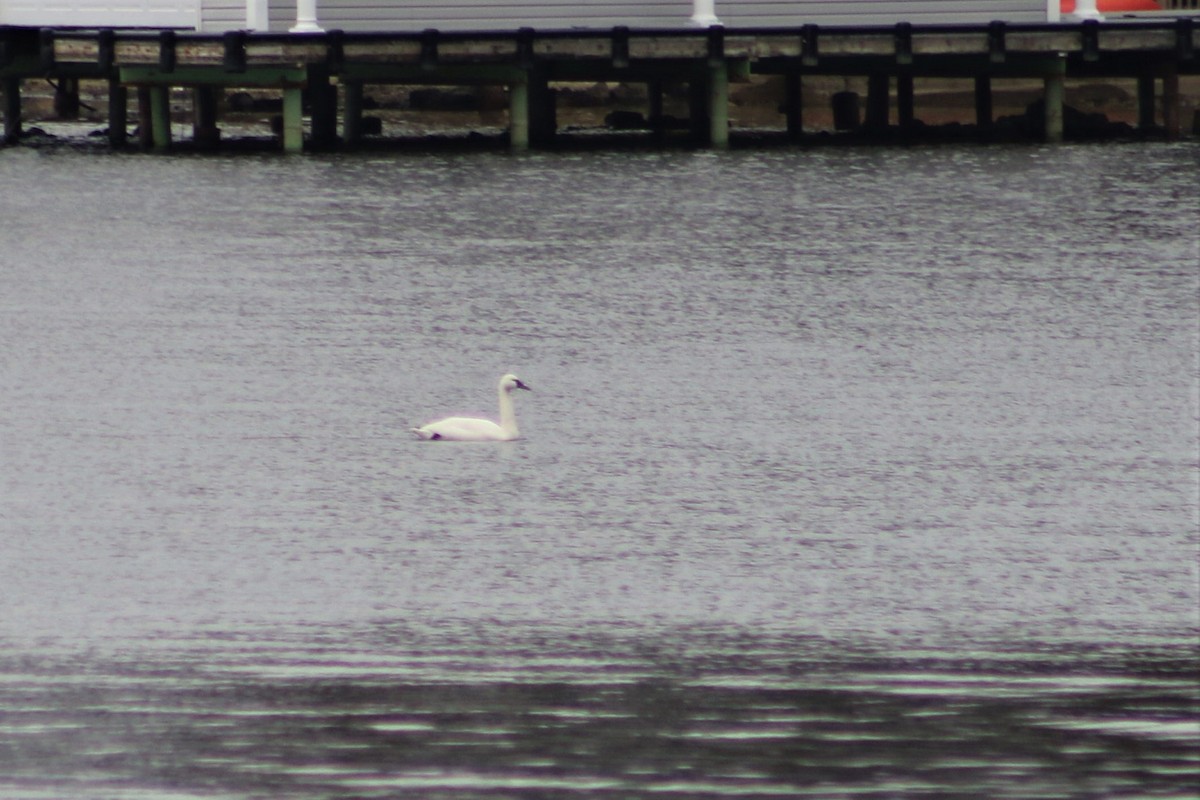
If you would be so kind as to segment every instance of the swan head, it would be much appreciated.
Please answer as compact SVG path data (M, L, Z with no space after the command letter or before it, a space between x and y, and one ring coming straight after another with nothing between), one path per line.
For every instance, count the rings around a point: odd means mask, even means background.
M510 373L505 375L500 379L499 388L506 393L510 393L515 389L519 389L528 391L532 391L530 387L523 382L515 375Z

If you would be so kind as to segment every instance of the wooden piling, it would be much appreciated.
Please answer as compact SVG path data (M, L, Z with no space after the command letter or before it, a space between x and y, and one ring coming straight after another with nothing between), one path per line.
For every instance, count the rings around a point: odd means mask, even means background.
M803 87L801 75L795 72L790 72L785 75L784 108L786 123L786 130L788 138L793 141L801 139L803 135L803 100L802 93Z
M284 153L299 153L303 151L303 90L297 86L290 86L283 89L283 115L282 140Z
M547 147L553 143L557 130L557 95L549 86L548 76L545 69L534 67L528 71L527 85L528 97L530 145L534 147Z
M79 118L80 108L79 79L75 77L65 76L59 78L55 88L53 105L56 118L64 120L74 120Z
M509 125L510 149L517 151L524 151L530 148L529 91L527 79L512 82L509 86Z
M122 148L127 144L128 134L128 89L115 79L109 79L108 84L108 139L111 146L115 148Z
M321 65L310 65L308 69L308 94L311 111L311 140L314 147L325 149L335 145L337 140L337 90L331 83L328 69Z
M138 86L137 90L138 110L138 138L139 146L144 150L152 150L154 145L153 128L153 118L151 110L151 86Z
M897 110L898 124L903 134L908 135L912 133L916 123L915 110L915 97L914 78L911 72L902 72L897 75L896 81L897 91Z
M989 75L976 75L974 81L975 121L980 134L985 137L991 134L993 127L993 107L992 80Z
M727 63L723 62L709 66L707 83L708 97L708 118L709 122L708 143L712 148L725 149L729 144L729 80Z
M1050 68L1044 78L1044 141L1048 143L1059 143L1063 141L1064 133L1065 68L1066 64L1065 59L1058 59Z
M14 143L18 141L22 134L21 113L21 77L5 77L1 80L4 97L4 143Z
M343 100L344 107L343 114L343 142L347 144L354 144L361 140L363 133L363 83L359 81L342 82Z
M652 80L647 83L648 105L648 120L655 140L662 140L666 131L666 121L664 117L664 92L662 80Z
M876 72L868 76L868 91L865 126L869 131L880 132L887 128L889 120L889 103L890 77L885 73Z
M1177 140L1181 137L1182 129L1181 97L1180 97L1178 72L1171 71L1164 74L1162 78L1163 89L1162 94L1163 126L1168 140Z
M1142 74L1137 77L1137 127L1144 132L1151 129L1155 126L1156 118L1156 77L1151 74Z
M168 86L156 85L149 88L149 108L152 148L159 151L165 151L170 149L172 137L169 96L170 90Z
M193 140L196 146L203 149L209 149L219 147L220 137L220 131L217 122L218 112L217 91L215 87L209 86L200 86L193 89Z
M709 107L709 96L707 84L708 77L706 73L693 75L688 84L688 95L689 113L688 126L690 139L696 144L706 144L710 134Z

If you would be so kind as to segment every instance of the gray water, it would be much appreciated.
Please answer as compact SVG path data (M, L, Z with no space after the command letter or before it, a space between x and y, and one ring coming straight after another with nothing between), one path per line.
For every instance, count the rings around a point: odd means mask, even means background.
M16 148L0 152L0 798L1191 797L1200 785L1199 521L1200 153L1193 144L548 154L163 157ZM488 445L420 442L407 429L448 412L495 413L495 379L512 369L535 389L517 398L522 440Z

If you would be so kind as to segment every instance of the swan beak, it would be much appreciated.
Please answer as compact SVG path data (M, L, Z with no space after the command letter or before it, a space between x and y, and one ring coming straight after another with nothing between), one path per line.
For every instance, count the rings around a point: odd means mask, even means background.
M530 391L532 391L531 387L530 387L521 381L517 379L515 388Z

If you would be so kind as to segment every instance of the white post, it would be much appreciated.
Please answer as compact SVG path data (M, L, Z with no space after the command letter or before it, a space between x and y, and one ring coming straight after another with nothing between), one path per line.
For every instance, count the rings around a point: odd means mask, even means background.
M1103 20L1104 16L1099 13L1097 6L1097 0L1076 0L1074 10L1068 17L1077 20Z
M297 0L297 16L296 25L290 28L288 32L297 33L318 33L323 31L317 20L317 5L316 0Z
M269 31L269 11L268 0L246 0L246 26L247 30L256 31Z
M693 5L694 10L690 20L690 24L697 26L707 27L722 24L715 14L715 0L694 0Z

